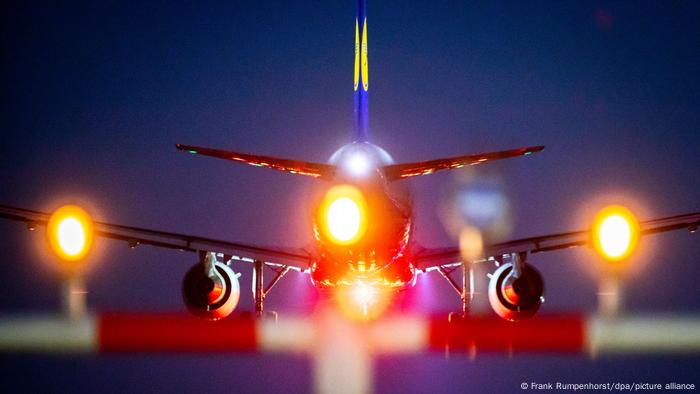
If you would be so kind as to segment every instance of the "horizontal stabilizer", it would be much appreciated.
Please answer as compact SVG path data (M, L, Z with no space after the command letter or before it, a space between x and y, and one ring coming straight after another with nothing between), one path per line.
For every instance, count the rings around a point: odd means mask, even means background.
M460 168L469 165L474 165L489 161L529 155L543 150L545 146L535 146L531 147L524 147L510 150L469 155L433 160L409 163L396 164L383 167L385 176L390 180L396 180L415 176L432 174L437 171L448 169Z
M300 175L324 178L332 178L335 172L335 167L327 164L285 159L259 155L254 155L236 152L192 146L176 144L177 149L191 153L214 157L223 159L236 161L259 167L263 167Z

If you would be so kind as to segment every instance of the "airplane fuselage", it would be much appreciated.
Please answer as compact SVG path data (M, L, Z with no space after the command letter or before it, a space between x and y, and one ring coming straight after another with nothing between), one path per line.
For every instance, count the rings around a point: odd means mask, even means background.
M354 286L359 283L384 288L402 288L413 282L416 274L412 263L411 248L413 225L411 196L404 182L391 182L386 180L378 168L392 162L391 157L381 148L366 142L356 142L343 147L332 156L330 162L339 169L333 180L322 185L312 205L314 235L317 247L316 257L311 270L311 279L320 287Z

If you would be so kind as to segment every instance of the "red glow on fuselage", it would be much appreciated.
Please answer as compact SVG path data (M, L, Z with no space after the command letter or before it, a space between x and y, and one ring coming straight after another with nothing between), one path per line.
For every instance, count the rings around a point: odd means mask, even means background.
M317 248L317 256L311 270L311 278L316 285L322 288L334 288L344 286L354 286L359 283L385 288L403 288L412 283L416 274L410 252L413 228L411 199L406 185L399 182L388 182L376 169L370 169L366 176L360 177L347 176L342 173L331 183L323 185L312 206L314 235ZM324 206L328 204L328 196L340 186L356 189L362 196L364 228L362 236L350 244L335 241L327 230L328 226Z

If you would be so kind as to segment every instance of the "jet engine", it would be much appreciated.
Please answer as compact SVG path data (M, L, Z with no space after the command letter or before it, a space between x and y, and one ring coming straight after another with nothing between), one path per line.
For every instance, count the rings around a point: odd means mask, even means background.
M538 310L543 301L544 285L541 275L535 268L528 264L523 263L519 275L514 270L513 263L508 263L500 266L493 274L490 280L488 290L489 302L495 313L501 317L509 321L515 321L533 316Z
M232 269L225 264L211 260L206 263L201 262L194 265L186 274L183 281L182 292L184 302L188 309L193 315L211 320L217 320L225 317L232 313L239 301L240 289L238 278L240 274L234 273Z

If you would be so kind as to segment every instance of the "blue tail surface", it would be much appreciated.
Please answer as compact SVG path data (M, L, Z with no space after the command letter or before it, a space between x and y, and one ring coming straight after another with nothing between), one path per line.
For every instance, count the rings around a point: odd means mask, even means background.
M367 28L366 5L365 0L357 0L355 43L354 82L354 102L355 124L355 140L361 142L367 142L369 139L368 97L368 79L367 42Z

